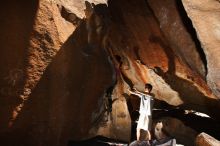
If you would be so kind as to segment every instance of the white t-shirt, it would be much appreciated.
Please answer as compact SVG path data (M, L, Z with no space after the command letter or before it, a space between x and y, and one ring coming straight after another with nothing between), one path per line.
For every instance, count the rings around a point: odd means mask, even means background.
M151 106L152 101L150 100L154 100L152 98L152 96L148 95L140 94L138 95L141 99L139 113L141 114L145 114L150 116L151 115L152 105Z

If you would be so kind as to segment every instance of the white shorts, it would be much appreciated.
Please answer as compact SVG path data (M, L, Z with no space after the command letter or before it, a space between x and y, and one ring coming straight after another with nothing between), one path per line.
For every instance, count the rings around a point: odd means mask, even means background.
M137 129L142 129L148 131L146 130L150 130L151 120L151 116L144 114L140 114L137 126Z

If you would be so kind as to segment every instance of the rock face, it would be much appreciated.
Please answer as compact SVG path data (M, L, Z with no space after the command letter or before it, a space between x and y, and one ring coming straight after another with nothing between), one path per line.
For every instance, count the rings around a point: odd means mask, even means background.
M130 87L135 86L138 90L143 90L144 84L150 82L153 86L153 92L156 98L167 102L172 105L195 109L210 114L211 108L207 107L207 103L212 104L211 106L214 107L219 108L219 102L210 90L205 81L197 72L191 69L189 65L180 58L181 54L176 54L174 50L167 41L167 37L161 31L158 23L151 10L151 7L144 1L133 2L120 0L121 1L110 1L109 8L111 12L113 23L112 27L110 28L109 39L110 48L111 48L113 56L121 59L121 73L127 78L123 79L128 83ZM172 17L171 13L166 17ZM180 34L188 34L185 32ZM133 8L138 6L138 9ZM191 44L193 42L189 39ZM181 49L177 47L176 50ZM168 5L164 5L165 8Z
M1 71L1 115L0 119L1 123L0 136L0 140L4 139L4 145L12 145L16 144L25 145L67 145L68 140L73 139L80 139L88 137L87 133L94 121L100 114L100 110L103 109L104 102L102 97L108 87L112 84L113 80L112 75L113 75L112 66L108 59L106 51L102 49L102 40L103 36L95 33L105 34L103 30L95 31L99 26L101 21L98 16L91 16L94 12L90 11L91 22L87 17L88 23L83 20L79 23L74 24L63 17L62 11L66 11L67 16L74 13L69 10L67 11L64 5L55 1L41 0L35 3L23 1L14 3L14 5L5 4L1 17L5 29L1 34L1 42L3 45L3 52ZM8 11L9 17L3 16ZM2 65L4 63L9 64L9 66ZM88 39L90 34L93 39ZM20 17L24 19L13 19ZM76 114L79 118L74 118ZM22 6L26 6L24 10ZM82 126L84 122L86 126ZM71 124L71 127L66 126ZM79 25L76 30L74 29Z
M1 103L0 109L1 113L0 118L1 125L0 126L0 132L7 130L8 123L12 116L12 112L14 109L21 101L18 97L22 92L24 84L25 76L25 69L24 60L29 42L30 33L31 33L34 22L35 16L38 8L37 6L38 2L31 2L22 1L13 4L15 5L11 5L7 2L3 2L1 6L1 14L0 18L2 23L1 24L0 34L1 50L0 65L1 63L0 70L1 70L0 75L1 84L0 87L1 92L0 93L0 105Z
M63 8L61 7L63 7L68 11L71 13L77 15L75 16L81 19L83 19L85 16L86 15L85 12L86 7L85 2L86 1L89 3L96 5L99 4L106 4L107 2L107 0L74 0L75 1L69 0L51 0L51 2L54 2L59 5L59 7Z
M196 146L215 146L220 145L220 141L217 140L209 135L205 133L203 133L199 134L196 138Z
M198 37L201 42L203 48L206 55L208 72L207 77L207 81L213 92L216 96L220 97L220 90L219 92L220 84L220 75L219 71L220 65L219 55L220 55L219 47L218 47L220 43L220 19L219 21L220 13L219 11L220 7L220 2L215 0L198 1L194 0L183 0L183 3L188 15L192 21L194 27L195 27Z
M16 118L19 112L24 105L24 101L27 100L31 93L40 79L45 69L62 45L73 31L76 28L69 22L65 21L65 19L61 17L60 12L56 4L51 2L42 0L38 2L33 3L22 1L19 4L15 3L11 6L6 3L4 10L10 14L8 18L3 16L1 18L8 20L3 20L6 26L4 26L9 33L4 32L1 38L1 42L3 43L3 56L7 56L6 59L1 61L1 63L10 64L6 67L2 64L2 82L1 93L3 101L8 103L10 110L4 110L9 107L2 106L6 119L10 121L8 125L10 126ZM23 4L28 8L22 9ZM3 125L6 126L7 122L6 120ZM10 29L14 29L14 32L10 34L13 30ZM16 15L16 19L12 18ZM12 103L14 99L16 102ZM64 26L67 29L63 29ZM7 34L10 36L5 36ZM12 49L11 51L7 49Z
M205 71L204 63L202 60L201 55L203 55L199 51L199 47L198 40L196 40L194 34L192 34L193 32L193 28L190 21L187 17L183 7L181 1L171 0L163 0L165 1L157 0L149 0L148 2L159 23L159 25L162 31L174 52L179 57L194 71L198 73L203 77L205 77L206 72Z
M126 141L130 141L131 121L130 112L137 110L139 104L135 97L129 97L126 90L135 87L142 92L145 83L153 84L153 93L158 100L183 109L191 109L209 114L214 118L219 118L220 102L216 96L219 92L212 92L205 79L206 71L206 64L201 56L201 48L197 48L194 38L186 28L176 1L114 0L109 1L107 5L98 3L107 3L103 0L95 0L91 2L66 0L41 0L33 2L23 0L12 4L6 2L2 5L0 16L1 23L0 40L2 48L0 66L0 105L0 139L4 139L4 145L12 145L19 144L23 146L30 145L34 146L43 145L52 145L56 146L67 145L69 140L80 140L99 135ZM208 65L208 82L213 91L218 91L217 74L218 70L213 65L212 61L217 61L216 52L207 45L213 45L212 40L204 38L207 44L203 44ZM213 53L215 57L210 57Z

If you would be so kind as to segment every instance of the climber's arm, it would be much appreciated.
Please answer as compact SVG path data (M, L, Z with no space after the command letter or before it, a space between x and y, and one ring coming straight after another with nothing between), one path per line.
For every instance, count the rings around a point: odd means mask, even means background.
M134 91L132 91L128 89L128 91L129 93L137 96L141 98L142 94L143 96L144 94L138 91L134 88Z

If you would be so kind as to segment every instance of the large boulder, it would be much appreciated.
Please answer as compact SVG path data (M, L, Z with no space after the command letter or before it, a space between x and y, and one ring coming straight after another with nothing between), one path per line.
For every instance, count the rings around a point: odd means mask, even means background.
M103 96L107 88L112 85L113 79L113 73L112 66L108 59L106 51L102 49L102 40L105 29L100 29L102 23L100 17L93 13L92 9L88 8L87 18L82 20L75 12L67 8L68 2L58 1L39 0L35 2L20 1L12 4L5 2L4 7L1 11L1 17L4 32L1 31L2 56L1 59L1 106L1 118L0 137L3 145L67 145L68 140L73 139L80 139L88 137L88 132L94 123L93 123L101 113L100 112L104 105ZM84 0L79 2L86 8ZM84 11L79 13L84 13L82 17L86 17ZM91 7L88 2L86 7ZM4 15L8 13L7 17Z
M4 6L1 18L3 23L3 31L1 35L2 52L1 71L1 102L4 106L1 106L3 117L0 118L0 120L3 120L1 126L5 128L12 125L14 120L16 119L19 112L24 105L24 101L28 99L30 94L37 84L46 68L58 51L62 45L74 30L75 26L63 18L59 9L55 3L44 0L33 2L22 1L9 4L8 2L4 2ZM6 12L9 16L5 17ZM67 29L63 29L64 26Z
M175 54L189 66L193 71L199 73L204 79L206 74L205 67L205 61L201 60L206 56L200 52L203 52L200 47L199 45L199 41L197 40L196 35L190 20L187 16L187 15L182 5L181 1L171 0L149 0L148 2L153 12L159 23L159 25L163 33Z
M130 87L131 89L134 85L138 90L143 90L145 82L153 85L153 92L156 98L164 101L171 105L180 106L186 109L192 109L203 112L218 117L218 112L215 110L220 108L218 99L212 92L201 74L200 74L190 67L189 63L185 62L181 57L187 56L187 53L178 53L174 50L180 50L187 46L173 48L179 39L175 38L171 46L167 40L173 40L172 38L167 38L173 35L164 35L157 20L151 10L151 7L143 0L132 2L134 1L117 0L119 1L110 1L108 5L111 12L112 20L113 22L110 28L108 39L109 47L112 51L112 58L120 58L121 65L120 68L123 78ZM186 30L182 29L180 34L180 40L186 36L190 37ZM173 23L177 21L180 27L183 28L183 27L180 22L179 17L175 17L177 18L171 21ZM190 38L183 40L192 44L192 51L195 46ZM172 17L172 13L168 13L166 17ZM199 56L198 52L194 51L196 56ZM191 62L197 62L190 59L187 61ZM202 64L201 60L198 60L199 64ZM168 6L165 2L164 7ZM163 32L167 32L166 28ZM196 61L199 58L195 57Z
M1 45L0 70L1 70L0 75L0 108L1 113L0 118L0 133L7 130L9 121L12 117L12 112L16 106L20 104L21 100L18 96L22 94L25 80L25 64L24 62L26 57L27 49L29 45L29 38L34 24L36 13L38 9L38 1L21 1L12 3L6 2L8 1L3 1L0 10L0 19L1 23L0 40Z
M219 0L207 0L203 1L191 0L182 0L184 6L189 17L192 21L193 25L196 30L198 37L201 42L203 50L206 55L208 72L207 73L207 80L208 84L211 88L214 94L220 98L220 69L219 71L220 65L220 57L219 59L220 51L219 47L220 43L220 18L219 20L220 14L219 10L220 8L220 4Z
M195 146L216 146L220 145L220 141L217 140L211 136L205 133L200 133L196 138L195 144L197 145Z

